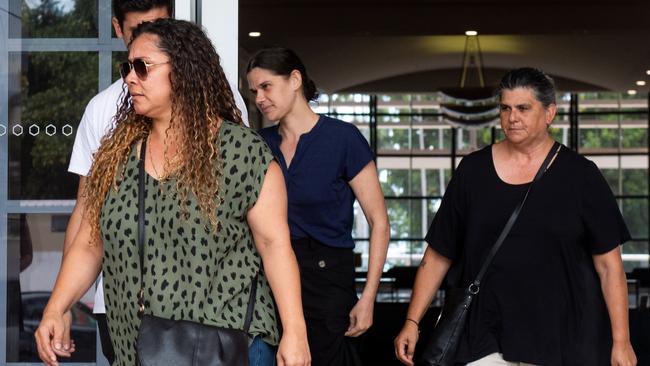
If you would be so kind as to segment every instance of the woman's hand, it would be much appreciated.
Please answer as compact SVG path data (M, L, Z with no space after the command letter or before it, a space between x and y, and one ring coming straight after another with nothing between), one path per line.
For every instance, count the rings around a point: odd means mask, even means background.
M351 310L349 314L350 324L344 336L353 337L358 337L364 333L373 325L374 298L367 298L362 296L360 300L355 305Z
M612 348L611 361L612 366L637 366L637 359L635 355L634 351L629 341L625 342L619 342L615 341Z
M410 366L414 365L413 358L415 346L419 337L419 330L416 324L410 321L406 321L402 329L394 341L395 349L395 354L399 361Z
M311 359L310 352L307 340L306 331L300 336L296 335L292 332L284 332L278 348L277 359L278 366L307 366L311 365Z
M70 338L71 313L68 311L64 313L49 311L45 311L42 319L35 333L35 339L39 356L44 363L49 366L58 366L57 356L62 357L70 357L75 350L74 342Z

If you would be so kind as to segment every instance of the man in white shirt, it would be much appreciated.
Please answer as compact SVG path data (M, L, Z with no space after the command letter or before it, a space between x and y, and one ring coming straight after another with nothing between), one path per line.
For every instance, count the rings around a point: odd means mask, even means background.
M77 130L68 171L80 175L76 204L74 208L66 231L64 243L64 255L73 242L81 224L84 207L83 192L87 175L90 171L93 160L93 154L99 149L101 138L110 131L114 124L114 117L121 102L126 92L123 81L120 79L91 99L86 108ZM130 40L132 32L140 23L161 18L167 18L173 15L173 0L114 0L112 24L117 37L124 40L126 46ZM109 362L113 363L113 352L106 323L102 281L100 276L96 292L93 312L97 315L103 352ZM245 124L248 125L248 115L242 98L237 89L231 87L237 106L240 110ZM60 355L68 356L74 348L69 339L69 328L62 344L64 352Z

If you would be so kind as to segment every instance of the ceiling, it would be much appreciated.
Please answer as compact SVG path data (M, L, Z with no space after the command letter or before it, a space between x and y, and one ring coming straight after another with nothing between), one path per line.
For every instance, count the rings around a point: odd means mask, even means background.
M507 69L524 66L536 66L555 77L559 91L583 91L604 90L623 91L635 89L642 93L648 91L648 86L640 87L634 84L638 80L650 81L646 71L650 69L650 0L591 1L577 0L518 0L391 0L239 0L239 36L243 61L256 50L269 46L280 45L294 49L301 57L319 88L326 92L431 92L443 87L458 86L465 43L465 30L478 30L487 84L494 84ZM248 37L249 31L259 31L263 35L258 38Z

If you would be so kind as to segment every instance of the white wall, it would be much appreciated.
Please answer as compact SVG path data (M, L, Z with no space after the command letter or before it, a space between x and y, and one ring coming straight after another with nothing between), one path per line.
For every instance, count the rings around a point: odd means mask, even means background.
M202 3L202 24L208 35L214 44L221 58L222 67L231 85L238 87L238 0L204 0Z
M177 19L191 21L195 21L193 14L193 2L195 1L189 0L175 0L175 18Z

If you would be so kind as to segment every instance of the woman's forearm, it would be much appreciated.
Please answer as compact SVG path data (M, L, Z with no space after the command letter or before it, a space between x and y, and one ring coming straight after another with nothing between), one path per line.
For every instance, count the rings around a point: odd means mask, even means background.
M418 269L413 287L412 298L407 313L407 318L414 320L419 323L432 301L435 294L439 288L451 264L451 260L437 253L430 247L427 246L425 253Z
M599 273L603 295L607 306L611 324L613 338L614 342L629 342L630 338L629 331L628 308L628 297L627 284L625 274L621 265L610 268L602 269Z
M369 222L371 229L369 245L369 255L367 277L366 284L363 291L362 296L368 298L375 299L386 259L389 241L390 230L387 217L385 215L377 220L369 220Z
M101 269L102 261L102 245L92 246L86 241L82 242L76 239L64 255L61 267L51 296L47 306L44 312L50 311L54 311L62 313L68 310L74 303L80 299L83 295L92 285L96 279Z
M296 332L301 334L306 332L305 323L302 306L299 269L295 255L287 239L287 244L268 244L265 249L260 251L264 266L265 273L268 280L276 302L280 316L283 329L284 332Z

